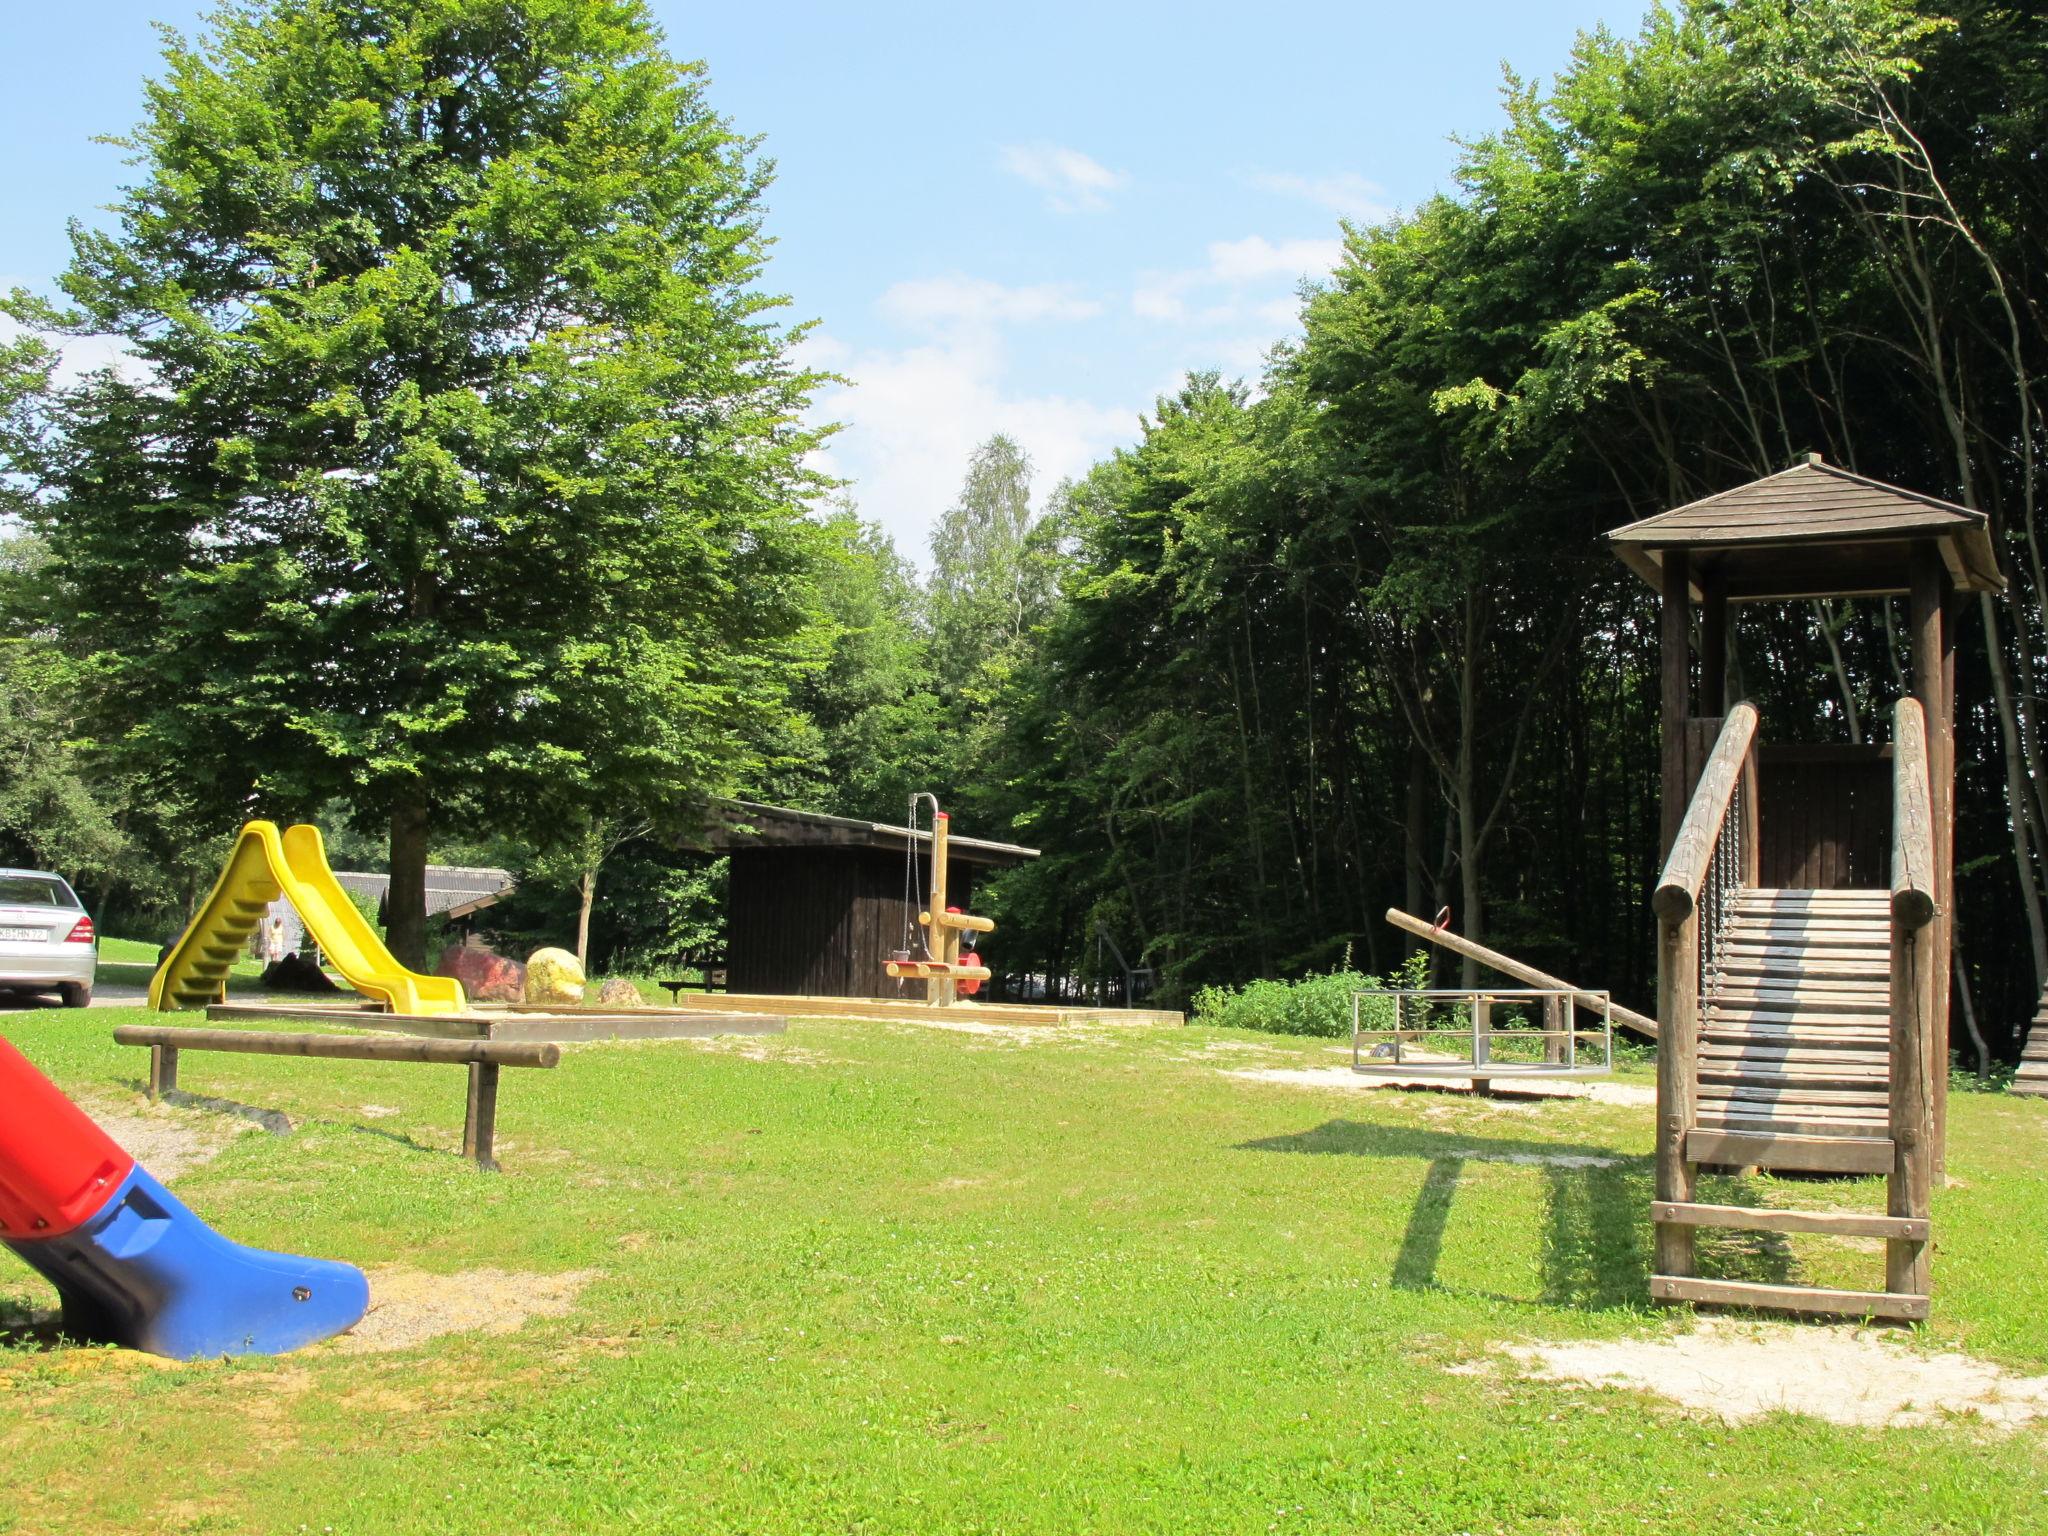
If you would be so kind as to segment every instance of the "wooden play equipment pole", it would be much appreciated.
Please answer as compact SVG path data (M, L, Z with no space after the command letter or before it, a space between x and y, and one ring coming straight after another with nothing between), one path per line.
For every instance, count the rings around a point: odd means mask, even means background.
M935 1008L947 1008L959 1001L959 983L990 980L993 974L986 966L961 964L961 933L994 931L995 923L990 919L947 910L947 873L950 818L947 812L935 811L932 836L928 910L918 913L918 922L925 931L926 960L892 960L884 967L889 978L926 980L928 1004Z

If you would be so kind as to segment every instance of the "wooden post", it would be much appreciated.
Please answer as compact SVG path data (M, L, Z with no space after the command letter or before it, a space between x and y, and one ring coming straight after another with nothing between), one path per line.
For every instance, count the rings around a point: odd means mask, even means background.
M1698 917L1696 910L1677 920L1659 918L1659 1040L1657 1056L1656 1197L1659 1201L1692 1203L1697 1172L1686 1156L1686 1136L1692 1125L1698 1009ZM1656 1224L1655 1273L1688 1278L1695 1273L1694 1229L1683 1224Z
M1934 853L1927 739L1919 701L1903 699L1897 707L1894 747L1894 838L1889 961L1890 1012L1889 1131L1895 1152L1888 1184L1888 1211L1893 1217L1929 1218L1936 1162L1936 1082L1946 1077L1945 1056L1937 1057L1933 1007L1939 915L1933 871ZM1926 1239L1893 1238L1887 1241L1887 1291L1901 1294L1928 1295L1931 1269Z
M1573 1012L1566 1004L1566 999L1556 996L1543 998L1542 1027L1545 1032L1544 1047L1544 1059L1547 1064L1559 1064L1567 1059L1566 1042L1560 1033L1573 1019Z
M463 1137L463 1155L474 1158L480 1170L490 1172L498 1169L495 1153L495 1119L500 1069L496 1063L474 1062L469 1068L468 1096Z
M171 1046L157 1045L151 1047L148 1098L153 1103L158 1102L178 1088L178 1049Z
M1702 592L1699 696L1698 711L1703 716L1725 715L1727 705L1726 692L1728 634L1727 622L1729 609L1723 575L1718 568L1703 568L1699 571L1699 584Z
M931 898L929 926L935 960L949 966L958 963L958 932L941 920L946 912L949 823L949 813L937 812L934 817L931 850L930 886ZM950 974L929 978L926 982L928 1003L936 1007L950 1006L957 999L957 983Z
M1470 998L1473 1011L1473 1057L1475 1068L1482 1066L1490 1059L1491 999L1476 993ZM1491 1097L1491 1078L1475 1076L1472 1081L1472 1090L1475 1096Z
M1932 925L1930 994L1928 1070L1933 1101L1932 1138L1937 1179L1944 1177L1949 1063L1949 1009L1951 937L1953 816L1953 718L1952 713L1953 641L1944 622L1950 583L1936 543L1927 540L1914 546L1910 595L1914 695L1920 704L1925 725L1928 802L1933 859L1932 881L1936 910Z
M1685 780L1685 723L1691 713L1689 635L1689 561L1685 549L1663 550L1663 599L1661 617L1661 785L1660 862L1667 857L1683 817L1688 796Z

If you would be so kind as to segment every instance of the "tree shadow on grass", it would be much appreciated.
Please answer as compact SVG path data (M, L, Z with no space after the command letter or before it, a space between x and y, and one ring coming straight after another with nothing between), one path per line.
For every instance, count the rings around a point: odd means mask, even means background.
M1385 1126L1339 1119L1300 1133L1240 1142L1240 1150L1367 1157L1424 1162L1426 1167L1391 1274L1395 1288L1477 1296L1481 1293L1436 1279L1447 1227L1468 1162L1493 1162L1533 1168L1543 1175L1540 1216L1543 1228L1540 1302L1600 1310L1641 1307L1648 1301L1653 1243L1648 1214L1655 1178L1652 1158L1618 1153L1613 1148ZM1791 1252L1778 1234L1702 1233L1702 1269L1732 1277L1783 1283L1794 1267ZM1717 1192L1719 1203L1761 1204L1754 1189L1735 1187ZM1491 1299L1526 1302L1532 1298L1485 1292Z

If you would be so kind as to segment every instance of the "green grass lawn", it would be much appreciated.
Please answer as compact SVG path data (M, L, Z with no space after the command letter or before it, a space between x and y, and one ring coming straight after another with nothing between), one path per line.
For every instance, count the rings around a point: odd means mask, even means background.
M1688 1325L1645 1304L1652 1121L1648 1109L1299 1088L1226 1076L1219 1067L1335 1064L1331 1044L1158 1027L1017 1039L860 1022L799 1021L778 1040L578 1047L556 1072L507 1073L501 1109L502 1176L480 1175L457 1158L463 1079L454 1069L222 1056L188 1058L187 1090L290 1114L295 1135L248 1134L176 1183L181 1196L238 1240L433 1273L596 1271L574 1312L502 1335L456 1334L392 1354L349 1355L326 1345L287 1359L163 1366L105 1349L0 1349L0 1530L371 1532L2011 1532L2048 1527L2048 1435L1993 1436L1969 1421L1910 1431L1850 1430L1787 1414L1734 1429L1621 1390L1571 1390L1499 1370L1454 1374L1502 1341L1652 1334ZM1936 1200L1938 1318L1924 1338L2035 1372L2048 1366L2048 1104L1958 1094L1949 1187ZM108 1044L106 1025L52 1012L4 1019L0 1029L64 1085L97 1105L136 1106L144 1057ZM1715 1244L1707 1260L1725 1274L1881 1286L1882 1255L1841 1239ZM1881 1206L1881 1185L1719 1179L1703 1199ZM49 1305L42 1282L6 1260L0 1313ZM1512 1162L1562 1153L1622 1158L1606 1168Z

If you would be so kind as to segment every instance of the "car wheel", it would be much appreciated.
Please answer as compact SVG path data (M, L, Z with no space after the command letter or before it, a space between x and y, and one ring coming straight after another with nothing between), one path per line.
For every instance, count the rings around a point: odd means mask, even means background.
M89 984L67 983L60 986L59 991L63 1006L70 1008L84 1008L89 1006L92 998L92 988Z

